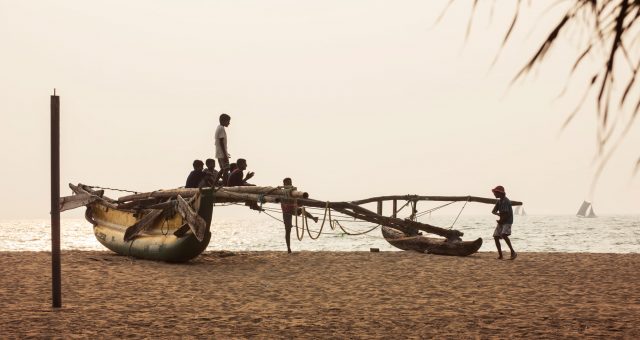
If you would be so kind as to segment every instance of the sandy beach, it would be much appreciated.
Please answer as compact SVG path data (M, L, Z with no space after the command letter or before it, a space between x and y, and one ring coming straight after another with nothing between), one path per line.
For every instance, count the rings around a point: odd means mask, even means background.
M480 253L466 258L426 255L410 252L301 252L290 255L283 252L209 252L186 264L172 264L140 260L105 252L65 251L62 256L63 309L51 309L50 254L45 252L1 252L0 283L1 337L118 338L388 338L578 338L588 337L640 338L640 271L640 254L532 253L521 253L516 261L496 260L494 253Z

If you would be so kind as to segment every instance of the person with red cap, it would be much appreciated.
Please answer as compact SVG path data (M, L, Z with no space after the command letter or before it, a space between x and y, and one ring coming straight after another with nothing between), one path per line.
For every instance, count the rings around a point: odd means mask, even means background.
M499 255L497 259L503 259L500 241L500 239L504 239L511 252L511 256L510 259L513 260L517 257L517 253L513 249L509 236L511 235L511 227L513 223L513 211L511 201L506 196L504 186L498 185L492 191L494 195L498 200L492 211L492 214L499 216L493 235Z

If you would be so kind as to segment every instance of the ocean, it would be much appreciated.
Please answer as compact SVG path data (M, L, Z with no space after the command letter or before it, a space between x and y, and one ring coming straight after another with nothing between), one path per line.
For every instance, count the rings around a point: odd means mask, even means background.
M545 216L515 216L511 240L516 251L531 252L579 252L602 253L640 253L640 215L622 215L600 216L596 218L579 218L575 216ZM207 250L250 251L285 251L284 230L282 223L263 213L249 218L226 218L216 219L215 210L212 226L212 238ZM331 230L327 222L318 240L311 240L306 231L301 242L296 237L295 230L292 230L292 250L297 251L367 251L371 248L378 248L382 251L397 250L384 240L378 228L367 234L356 236L345 235L340 229ZM50 251L51 247L50 221L45 219L33 220L0 220L0 251ZM81 218L63 218L61 222L61 246L63 250L107 250L94 237L91 224ZM480 251L496 251L492 237L495 221L494 215L478 215L460 216L453 228L464 232L463 240L474 240L479 237L483 237L484 242ZM455 220L454 216L433 216L420 219L420 221L448 229ZM376 226L368 223L359 223L355 221L344 220L340 222L349 232L361 232ZM309 220L311 233L315 238L322 220L322 214L318 223Z

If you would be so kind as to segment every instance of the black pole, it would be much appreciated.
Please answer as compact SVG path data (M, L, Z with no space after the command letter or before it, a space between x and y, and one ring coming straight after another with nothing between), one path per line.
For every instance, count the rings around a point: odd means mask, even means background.
M60 186L60 173L59 130L60 116L59 111L60 105L59 96L55 95L55 88L54 93L51 97L51 215L52 265L52 300L54 308L61 308L62 304L61 299L61 272L60 249L60 213L59 208Z

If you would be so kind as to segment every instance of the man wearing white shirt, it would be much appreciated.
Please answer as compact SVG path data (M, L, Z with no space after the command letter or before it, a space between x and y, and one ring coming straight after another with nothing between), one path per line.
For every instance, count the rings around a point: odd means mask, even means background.
M220 125L216 128L215 135L215 139L216 157L222 173L223 184L227 182L229 167L229 158L230 156L228 152L228 141L225 128L229 126L231 117L224 113L219 116L219 121Z

